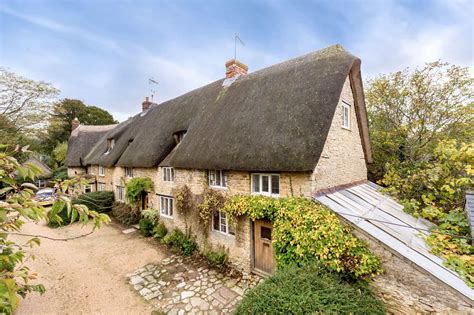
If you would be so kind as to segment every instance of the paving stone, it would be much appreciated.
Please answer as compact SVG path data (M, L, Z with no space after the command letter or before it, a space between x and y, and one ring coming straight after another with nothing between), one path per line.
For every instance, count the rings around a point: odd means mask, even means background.
M144 296L150 293L152 293L152 291L151 290L147 288L144 288L140 290L139 293L140 295Z
M181 292L181 300L183 300L187 298L191 297L195 295L195 292L191 291L183 291L185 292Z
M121 232L124 234L129 234L134 232L138 230L134 228L128 228L130 229L126 229Z
M143 282L144 279L142 277L138 276L134 276L130 278L130 283L133 285Z
M203 298L197 297L193 297L190 299L190 303L194 308L198 308L200 310L204 311L209 309L209 303L202 299Z
M150 293L144 296L144 297L146 300L150 300L157 297L162 293L158 292L153 292L151 293Z

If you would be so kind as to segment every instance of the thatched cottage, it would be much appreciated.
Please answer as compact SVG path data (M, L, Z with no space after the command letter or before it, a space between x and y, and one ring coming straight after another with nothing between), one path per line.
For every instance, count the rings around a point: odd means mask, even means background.
M142 111L130 119L115 126L77 126L71 135L66 163L70 176L87 173L96 175L96 180L87 190L114 190L116 199L124 201L124 184L132 177L150 177L154 183L154 192L148 196L146 206L158 209L162 220L169 228L190 226L193 231L193 221L182 217L174 208L174 192L185 184L198 196L207 186L225 194L258 194L275 197L301 195L310 198L367 182L367 163L371 163L372 157L360 67L362 61L337 45L251 73L245 65L234 59L226 63L225 78L160 104L153 104L147 98L142 105ZM239 219L236 231L231 227L224 213L214 213L206 241L213 245L222 245L228 248L230 261L241 270L265 273L272 272L274 265L270 239L272 228L270 222L254 222L244 217ZM421 287L411 291L425 299L420 305L439 302L435 292L439 290L436 278L431 286L415 277L412 280L414 287L418 281L434 292L426 293ZM402 259L394 268L403 273L415 270ZM375 235L366 235L377 247L380 242ZM410 291L410 285L403 285L401 291ZM450 299L456 304L458 291ZM204 237L196 235L198 242L204 242ZM434 298L424 296L434 294Z

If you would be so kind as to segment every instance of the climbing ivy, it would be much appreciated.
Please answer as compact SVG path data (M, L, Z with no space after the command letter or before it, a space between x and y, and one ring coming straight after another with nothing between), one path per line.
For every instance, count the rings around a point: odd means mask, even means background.
M184 185L176 191L175 195L176 207L177 212L182 215L185 217L190 214L193 208L193 200L191 191L187 185Z
M234 217L244 215L253 220L258 219L267 219L273 222L274 226L272 240L278 266L280 268L295 264L300 265L306 265L315 260L321 263L329 270L349 275L355 278L366 278L381 271L380 260L373 254L369 250L365 243L352 235L350 228L342 224L334 213L324 206L311 200L301 197L275 198L260 196L249 196L239 195L230 197L226 202L222 210Z
M225 200L224 196L218 192L209 188L206 188L203 193L202 198L202 202L198 204L197 209L198 207L200 217L204 226L204 231L208 231L209 225L211 218L212 214L216 212L221 210L224 206Z
M135 177L129 181L126 185L126 196L129 203L133 206L138 207L142 197L143 193L152 191L154 186L153 182L150 178L142 177Z

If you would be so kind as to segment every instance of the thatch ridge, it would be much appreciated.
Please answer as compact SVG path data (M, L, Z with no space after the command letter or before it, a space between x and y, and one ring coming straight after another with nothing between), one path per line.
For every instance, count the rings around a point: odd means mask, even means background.
M345 80L355 65L359 66L360 60L347 52L339 44L240 77L229 86L224 87L222 79L155 106L127 120L101 136L85 160L87 164L110 166L114 165L132 167L153 167L162 164L181 168L262 171L312 171L318 161L326 140ZM187 130L187 134L177 147L172 134L181 130ZM107 139L115 138L115 148L108 154L104 154L107 148Z

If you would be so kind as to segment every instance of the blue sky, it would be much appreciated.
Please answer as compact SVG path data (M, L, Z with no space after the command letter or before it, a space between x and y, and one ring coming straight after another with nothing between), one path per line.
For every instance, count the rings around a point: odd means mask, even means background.
M76 98L107 109L120 121L139 111L144 97L151 93L148 78L152 77L159 82L154 100L160 102L224 77L224 61L233 58L234 52L233 34L238 32L246 45L238 48L238 59L247 64L252 71L337 43L341 44L362 59L363 78L367 78L440 59L474 69L474 21L474 0L424 1L301 1L162 1L140 0L12 1L0 0L0 66L32 79L50 82L62 91L60 97Z

